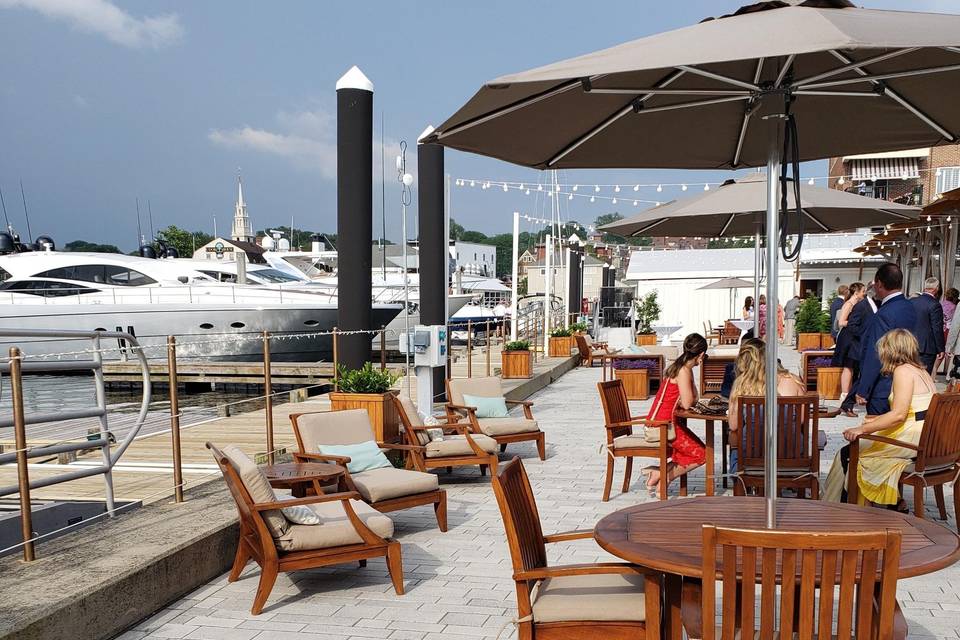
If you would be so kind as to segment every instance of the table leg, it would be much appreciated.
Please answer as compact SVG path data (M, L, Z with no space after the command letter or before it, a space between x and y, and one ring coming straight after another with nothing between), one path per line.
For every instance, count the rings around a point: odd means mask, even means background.
M714 443L714 420L706 420L705 435L706 461L706 466L705 471L706 475L705 486L705 492L707 496L714 496L715 472L715 463L714 454L715 450Z
M666 574L665 579L664 600L664 621L663 638L670 640L682 640L683 636L682 611L682 576Z

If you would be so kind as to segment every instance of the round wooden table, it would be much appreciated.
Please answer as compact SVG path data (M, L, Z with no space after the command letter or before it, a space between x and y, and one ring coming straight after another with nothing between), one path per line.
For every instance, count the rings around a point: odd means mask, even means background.
M312 485L317 495L323 494L322 486L330 484L334 481L341 482L347 470L342 466L330 463L312 462L281 463L263 466L262 470L273 488L289 488L295 497L302 497L306 495L306 486Z

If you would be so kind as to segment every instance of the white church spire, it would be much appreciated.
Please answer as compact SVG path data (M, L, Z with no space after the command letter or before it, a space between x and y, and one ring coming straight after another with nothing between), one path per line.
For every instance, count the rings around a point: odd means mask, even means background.
M235 205L235 214L233 222L231 236L233 240L247 242L254 242L255 240L249 218L246 209L246 204L243 197L242 182L239 172L238 174L238 192L237 201Z

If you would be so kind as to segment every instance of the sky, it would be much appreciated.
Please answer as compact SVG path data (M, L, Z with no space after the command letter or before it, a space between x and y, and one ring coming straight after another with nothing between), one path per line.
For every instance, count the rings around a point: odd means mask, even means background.
M155 229L172 224L194 230L229 232L239 170L254 228L285 225L328 232L336 231L335 82L354 64L375 84L376 159L379 155L381 114L385 122L387 236L400 238L401 208L394 158L406 140L408 169L416 176L415 140L427 125L441 123L489 79L693 23L737 8L739 0L689 0L667 3L639 0L520 2L513 0L412 0L406 3L291 0L280 2L233 0L127 2L119 0L0 0L0 185L11 224L26 236L19 183L22 179L33 235L50 234L60 245L76 239L116 244L128 250L137 246L137 198L146 231L148 201ZM512 191L451 186L451 214L463 226L490 234L509 232L514 209L537 215L543 201ZM564 171L561 182L653 184L719 181L732 176L721 171ZM547 182L545 173L455 151L446 151L446 171L453 178ZM587 223L614 209L626 215L642 209L579 198L564 206L564 217ZM960 13L960 0L864 0L863 6ZM644 188L644 200L667 200L680 196L679 187ZM375 230L380 226L380 168L376 169ZM416 185L408 214L409 236L415 237ZM822 161L804 166L805 176L826 174Z

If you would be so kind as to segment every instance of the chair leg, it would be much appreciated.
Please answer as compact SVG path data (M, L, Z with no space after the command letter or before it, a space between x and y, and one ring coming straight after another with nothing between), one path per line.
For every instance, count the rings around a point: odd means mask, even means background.
M507 444L506 443L502 443L501 445L500 443L500 451L501 453L506 451Z
M686 473L685 473L680 476L680 497L687 497L687 487L688 477Z
M233 582L237 580L241 574L245 566L252 556L248 551L242 539L238 542L238 546L233 566L228 577L228 582Z
M367 560L365 559L361 559L358 563L360 568L365 568L367 565Z
M608 502L612 486L614 470L614 457L609 452L605 452L607 459L606 471L602 501Z
M481 464L480 466L479 464L480 471L480 475L482 476L486 476L487 470L487 465Z
M401 547L399 542L393 541L388 543L386 557L387 566L395 591L397 595L404 595L403 573L402 566Z
M441 490L439 498L434 504L434 508L438 526L441 532L447 532L447 498L445 490Z
M633 457L627 457L624 478L622 488L622 493L628 493L631 481L633 461Z
M947 515L945 503L945 499L943 489L943 485L939 484L934 487L934 491L940 519L945 520L947 519Z
M958 531L960 531L960 479L954 482L953 488L954 504L954 511L955 523L957 527Z
M536 442L537 449L539 457L541 461L545 461L545 434L541 432L538 435Z
M256 594L251 610L251 615L259 615L261 612L271 592L278 574L278 566L276 562L268 562L261 566L261 574Z
M916 518L924 519L924 488L919 485L913 485L914 497L914 508Z
M492 476L496 476L498 468L498 461L496 456L491 456L490 458L489 469Z

